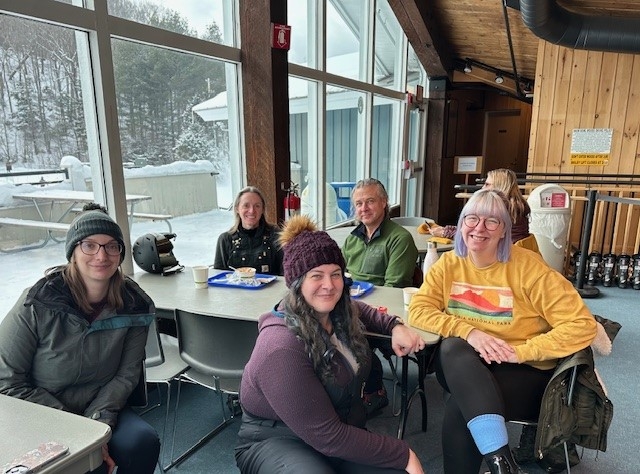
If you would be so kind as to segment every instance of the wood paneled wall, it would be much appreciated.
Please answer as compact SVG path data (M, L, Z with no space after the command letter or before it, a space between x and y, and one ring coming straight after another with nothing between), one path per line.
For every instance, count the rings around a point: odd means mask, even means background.
M640 174L640 145L639 141L640 121L640 55L608 53L569 49L540 41L533 108L528 167L528 172L548 172L610 174ZM614 129L610 160L606 166L571 166L570 155L572 131L577 128L610 128Z
M540 41L538 57L527 172L610 174L640 174L640 55L610 53L568 49ZM640 206L607 204L598 202L588 251L623 253L636 253L640 242L640 229L638 225ZM608 164L601 166L573 166L570 161L572 130L578 128L612 128L613 132L611 151ZM564 186L574 196L569 242L572 247L578 248L585 225L583 217L585 208L584 200L588 189L596 189L605 195L637 199L640 195L640 187L622 183L618 186L596 184L579 190Z

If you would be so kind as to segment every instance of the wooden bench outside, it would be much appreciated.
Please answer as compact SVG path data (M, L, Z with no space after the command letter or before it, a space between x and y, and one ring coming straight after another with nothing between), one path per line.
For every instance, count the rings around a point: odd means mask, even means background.
M155 221L165 221L168 226L170 234L172 231L172 227L169 220L174 216L167 214L158 214L146 213L134 212L132 215L133 218L139 219L143 219Z
M67 223L41 221L7 217L0 217L0 227L4 225L7 226L17 226L22 227L37 228L47 230L51 230L63 232L67 232L71 225Z
M0 227L5 226L10 226L37 229L47 230L45 239L40 243L34 245L18 247L14 249L7 249L7 250L0 248L0 252L7 253L12 253L20 251L29 250L43 247L51 240L58 242L63 242L51 234L52 231L58 231L66 234L71 224L59 222L51 222L35 220L6 217L0 217Z

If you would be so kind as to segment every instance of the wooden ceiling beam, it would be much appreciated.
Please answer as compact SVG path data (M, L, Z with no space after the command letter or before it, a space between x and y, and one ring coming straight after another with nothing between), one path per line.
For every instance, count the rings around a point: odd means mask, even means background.
M449 71L453 69L452 55L442 40L435 22L431 19L424 2L419 0L387 0L406 35L418 58L425 69L428 77L433 78L447 77Z
M507 76L503 76L503 83L499 84L495 82L496 73L477 68L474 68L470 73L466 73L455 70L452 77L452 82L456 83L471 82L479 82L510 93L517 97L518 94L515 81L513 78Z

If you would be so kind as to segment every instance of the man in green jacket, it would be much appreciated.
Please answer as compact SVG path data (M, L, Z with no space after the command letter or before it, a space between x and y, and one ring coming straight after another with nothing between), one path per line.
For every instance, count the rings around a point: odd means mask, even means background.
M379 286L403 287L411 286L418 255L413 238L409 232L389 219L388 195L382 183L375 178L368 178L357 182L352 193L352 201L359 224L347 238L342 248L342 252L346 262L347 270L355 281L369 282ZM388 399L382 380L382 365L380 359L373 354L371 372L364 388L363 399L369 415L388 405ZM378 341L369 341L373 351L377 348L384 354L392 354L387 344Z
M354 280L369 282L379 286L404 287L411 286L418 256L418 252L411 234L401 226L391 221L389 217L388 195L382 183L376 179L370 178L359 181L354 188L352 195L352 201L359 224L346 239L342 249L347 265L347 270Z

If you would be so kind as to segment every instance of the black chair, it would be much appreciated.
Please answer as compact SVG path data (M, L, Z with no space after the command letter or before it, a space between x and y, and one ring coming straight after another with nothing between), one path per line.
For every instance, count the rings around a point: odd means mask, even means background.
M173 458L177 420L174 424L171 453L172 460L167 469L180 463L211 439L229 424L234 415L232 410L230 417L226 416L224 395L238 395L243 370L251 355L258 333L257 322L227 318L213 315L204 315L176 309L175 315L180 356L190 368L180 375L176 403L176 421L178 417L178 412L181 382L192 383L212 390L218 394L222 416L222 421L192 446L177 457Z

